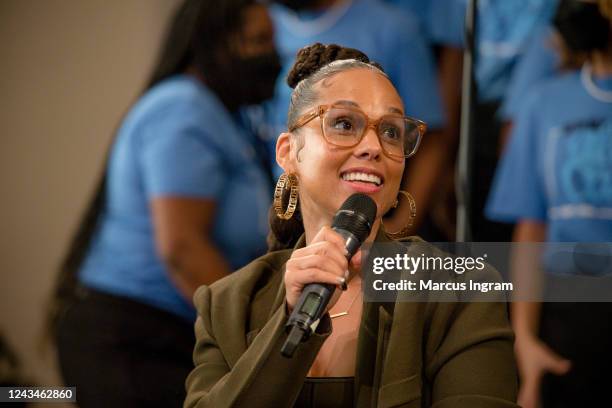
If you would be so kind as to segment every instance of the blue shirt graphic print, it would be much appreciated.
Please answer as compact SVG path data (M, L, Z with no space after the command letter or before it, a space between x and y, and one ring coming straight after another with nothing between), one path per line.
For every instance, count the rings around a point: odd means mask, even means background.
M607 119L573 124L557 129L549 141L551 154L548 174L558 174L558 186L552 179L547 185L552 199L549 214L550 218L561 220L576 217L587 217L604 220L612 220L612 119Z

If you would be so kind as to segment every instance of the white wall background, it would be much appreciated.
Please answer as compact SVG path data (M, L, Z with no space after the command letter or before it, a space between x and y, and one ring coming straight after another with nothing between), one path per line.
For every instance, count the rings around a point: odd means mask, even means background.
M0 328L22 360L24 375L42 385L51 385L59 382L53 350L42 352L40 344L44 311L60 259L99 174L112 131L124 112L143 86L154 59L169 15L178 0L0 0Z

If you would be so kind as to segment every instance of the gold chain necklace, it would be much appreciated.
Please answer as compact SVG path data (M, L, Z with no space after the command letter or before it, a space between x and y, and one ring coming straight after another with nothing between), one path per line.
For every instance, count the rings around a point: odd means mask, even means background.
M361 292L361 289L358 289L356 294L350 303L346 311L341 312L333 314L330 314L330 319L334 319L335 318L344 316L348 315L351 308L359 296Z

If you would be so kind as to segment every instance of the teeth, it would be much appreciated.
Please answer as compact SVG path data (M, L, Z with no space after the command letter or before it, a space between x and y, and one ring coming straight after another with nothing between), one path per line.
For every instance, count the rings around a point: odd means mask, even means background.
M360 172L349 172L351 173L346 173L342 175L342 179L348 181L358 181L374 183L374 184L379 185L381 184L381 179L377 176L373 174L364 173Z

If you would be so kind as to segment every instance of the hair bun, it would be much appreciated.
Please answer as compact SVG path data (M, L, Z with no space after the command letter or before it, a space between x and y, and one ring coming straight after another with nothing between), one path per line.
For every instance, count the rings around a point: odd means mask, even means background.
M354 59L361 61L365 63L371 63L366 54L356 49L344 47L334 44L325 45L320 43L315 43L302 48L297 53L295 62L287 77L287 83L291 88L295 88L300 81L308 77L325 65L337 60Z

